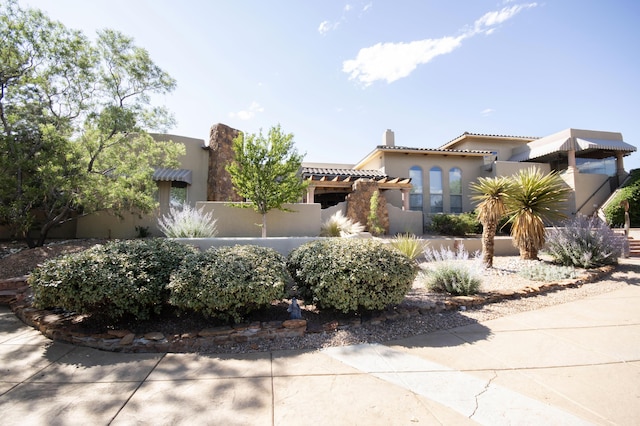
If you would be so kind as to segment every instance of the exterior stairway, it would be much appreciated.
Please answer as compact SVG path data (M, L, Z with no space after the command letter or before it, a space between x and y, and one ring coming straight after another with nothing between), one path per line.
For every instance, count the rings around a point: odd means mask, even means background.
M629 256L632 257L640 257L640 239L635 239L632 237L628 237L630 253Z

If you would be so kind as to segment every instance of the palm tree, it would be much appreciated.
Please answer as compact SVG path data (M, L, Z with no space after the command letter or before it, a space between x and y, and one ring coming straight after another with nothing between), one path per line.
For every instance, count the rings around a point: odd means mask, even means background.
M475 182L470 185L471 190L477 193L471 197L471 200L480 202L477 207L478 218L483 227L482 240L482 259L483 265L487 268L492 268L493 264L494 250L494 241L500 219L506 215L507 211L506 204L506 200L511 192L513 187L512 181L505 177L501 177L485 178L481 177Z
M514 245L519 249L521 259L538 259L538 251L545 245L545 226L544 222L565 217L565 215L558 210L565 201L570 190L558 174L554 171L544 175L536 166L519 171L513 178L515 187L513 192L506 202L509 212L509 221L512 225L511 233Z

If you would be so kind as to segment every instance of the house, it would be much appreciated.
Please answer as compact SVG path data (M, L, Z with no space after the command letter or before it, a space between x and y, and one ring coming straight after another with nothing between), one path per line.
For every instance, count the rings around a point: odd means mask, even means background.
M396 142L393 130L383 132L382 143L376 146L356 164L324 163L303 163L302 177L310 183L302 201L316 206L320 213L305 209L306 218L298 218L301 226L300 236L318 232L319 225L305 229L303 223L324 219L336 210L351 205L356 216L367 210L372 191L379 190L383 204L382 214L387 232L392 233L410 231L419 234L432 215L442 213L459 213L472 211L474 206L470 199L469 185L479 177L509 176L524 168L535 166L545 172L556 170L573 192L563 209L568 216L580 213L590 216L626 178L623 159L637 148L623 141L621 133L568 129L542 138L466 133L436 148L405 146ZM225 213L225 202L242 201L235 192L225 167L233 157L231 142L239 131L222 124L216 124L211 129L209 141L172 135L152 135L158 140L170 139L186 146L181 169L157 169L154 175L158 188L159 211L156 215L141 218L136 215L122 219L104 213L79 218L75 237L134 238L136 227L145 227L158 236L156 225L157 214L165 213L173 202L201 206L209 202L218 202L215 208L219 214L224 214L223 223L233 225L246 213ZM239 231L228 231L235 236L245 236ZM284 219L292 224L294 220Z

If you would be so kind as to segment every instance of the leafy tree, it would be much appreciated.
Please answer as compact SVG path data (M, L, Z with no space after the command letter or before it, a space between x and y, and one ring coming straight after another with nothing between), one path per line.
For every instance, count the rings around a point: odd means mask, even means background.
M514 245L519 249L521 259L538 259L538 251L544 246L546 239L544 222L565 217L558 209L566 200L570 190L557 173L553 171L544 175L538 168L532 167L520 171L513 176L514 188L512 193L507 199L507 208L510 216L509 221L512 225L511 233Z
M472 196L472 200L479 202L477 207L478 219L482 224L483 228L482 237L482 262L486 268L492 268L495 248L494 243L498 225L501 219L507 212L506 201L513 189L513 183L508 177L501 177L485 178L481 177L475 182L470 185L471 190L476 194Z
M626 200L630 205L629 209L630 227L640 227L640 169L635 169L630 172L630 178L628 182L615 193L614 197L605 209L604 213L608 224L614 227L623 227L625 223L625 210L622 203Z
M165 72L152 62L147 51L134 45L132 39L112 30L100 31L95 42L91 42L80 32L69 29L37 10L20 8L15 0L0 1L0 113L0 224L9 226L16 235L25 239L30 247L42 245L52 228L79 215L101 210L149 212L157 206L154 195L156 186L152 180L153 166L164 167L175 166L182 147L172 143L156 143L145 131L153 129L162 130L173 123L167 110L150 106L150 94L171 92L176 82Z
M226 168L230 175L236 192L241 196L251 201L251 207L262 216L262 238L267 236L266 214L273 209L287 210L283 208L284 204L298 201L306 187L306 183L301 179L300 172L303 156L298 153L294 146L293 134L284 134L281 129L280 124L270 129L266 138L262 133L245 135L241 133L233 140L234 160Z

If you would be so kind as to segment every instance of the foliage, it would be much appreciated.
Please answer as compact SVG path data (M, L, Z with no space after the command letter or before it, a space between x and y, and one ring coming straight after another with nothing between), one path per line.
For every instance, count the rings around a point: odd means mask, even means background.
M372 235L380 235L384 234L385 230L380 224L378 213L379 206L380 202L379 197L380 195L378 190L373 192L373 193L370 199L370 206L368 215L367 220L367 227L369 231Z
M355 312L361 310L379 310L391 305L400 303L410 289L417 272L417 268L414 262L404 255L380 241L369 239L327 239L311 242L299 247L291 252L287 261L287 266L292 277L298 285L299 296L308 303L312 303L322 308L331 308L343 312Z
M426 262L437 262L460 261L465 261L469 260L470 256L469 252L466 249L463 244L454 245L453 249L442 245L438 251L431 247L426 247L424 251ZM473 253L474 258L478 258L479 252Z
M139 238L146 238L150 236L151 236L151 232L148 226L137 226L135 227L136 233L136 237Z
M410 259L415 261L419 256L423 255L425 249L428 243L412 234L400 234L390 241L391 246L406 256Z
M115 241L89 249L83 252L51 260L35 270L29 279L34 295L34 305L41 308L55 307L86 314L98 314L114 320L128 314L140 319L147 319L152 313L158 313L165 304L168 297L167 285L171 274L187 256L196 252L195 248L165 239L152 239Z
M284 204L298 201L306 187L306 183L302 179L299 172L302 163L303 155L298 154L294 146L293 134L284 134L279 124L269 130L267 138L261 133L245 135L241 133L233 141L234 160L225 168L229 173L236 192L241 196L251 201L255 211L262 215L262 237L267 237L266 213L273 209L283 210Z
M187 204L177 207L170 207L170 212L158 219L158 228L169 238L211 238L217 236L217 219L213 219L213 211L208 213L204 213L203 209L197 209Z
M436 292L445 292L454 295L469 295L477 293L481 283L479 276L466 266L462 264L448 263L443 263L436 266L431 270L423 272L421 279L426 281L426 287L430 290Z
M171 277L169 288L171 292L170 303L181 309L200 312L204 315L237 322L241 321L243 316L254 310L268 305L274 300L284 298L286 284L289 278L286 267L285 259L273 249L249 245L242 246L238 245L230 247L211 248L205 252L189 257Z
M607 223L614 227L622 227L625 223L624 207L620 204L625 200L629 202L630 207L629 209L630 227L640 227L640 169L631 170L629 181L622 187L618 191L614 196L609 205L604 209L604 213Z
M469 186L474 193L471 199L479 203L476 209L478 213L478 219L482 226L482 244L483 262L486 268L490 268L493 266L494 246L495 237L500 221L507 213L506 201L513 190L513 184L511 180L505 177L501 177L485 178L481 177Z
M334 214L321 225L321 229L320 236L329 237L343 237L352 235L356 235L364 231L364 226L358 222L346 217L341 211L338 211Z
M532 261L531 263L520 268L517 273L521 276L530 280L547 282L565 279L574 278L576 277L576 272L574 268L569 266L565 266L551 265L541 262Z
M507 207L510 217L509 221L512 226L511 233L514 245L519 249L521 258L530 260L537 259L538 251L543 248L546 240L545 231L545 221L556 219L565 216L558 210L567 198L567 194L571 191L557 173L553 171L544 175L538 168L532 167L520 171L513 177L514 183L514 189L512 193L507 199Z
M565 222L559 227L554 227L550 232L545 252L553 257L554 262L564 265L586 268L592 268L609 264L616 264L623 251L623 239L619 236L604 222L597 217L587 217L579 214L574 219Z
M172 119L164 109L151 106L150 95L169 93L175 86L175 81L151 61L147 51L134 45L133 40L116 31L106 30L99 32L94 41L33 9L21 9L16 0L3 0L0 4L0 158L0 224L9 225L12 231L30 246L42 245L52 228L78 215L100 210L109 210L116 214L126 211L150 212L157 204L154 195L156 186L152 179L153 167L176 167L178 155L183 153L182 146L171 143L156 143L145 131L152 129L164 129L172 124Z
M474 234L479 232L479 223L474 213L462 213L460 214L436 214L431 217L431 223L428 229L437 234L455 236L464 236L468 234Z

